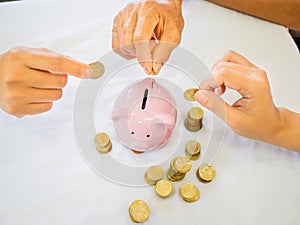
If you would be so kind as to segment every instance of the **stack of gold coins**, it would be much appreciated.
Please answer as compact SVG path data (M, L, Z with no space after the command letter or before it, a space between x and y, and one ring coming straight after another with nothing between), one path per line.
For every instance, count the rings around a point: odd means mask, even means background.
M155 186L155 191L158 196L162 198L166 198L170 196L173 192L174 188L172 183L170 181L166 180L162 180L158 182L157 183Z
M178 156L171 160L170 167L167 171L167 178L171 181L179 181L183 179L188 171L190 171L192 164L190 160L187 157L183 156Z
M216 174L216 172L215 168L211 165L205 164L204 164L200 165L200 166L196 172L197 177L201 182L206 183L211 181L215 178Z
M132 202L129 208L129 214L132 221L138 223L142 223L146 221L147 221L150 216L150 210L148 206L145 201L139 200L135 200L137 201Z
M192 160L196 160L199 159L201 150L201 146L199 142L192 140L186 143L185 149L185 153L188 158Z
M94 137L94 141L96 148L100 153L104 154L110 152L112 148L112 144L109 137L106 133L100 132L102 133L99 133Z
M199 131L202 127L202 119L204 114L203 110L198 107L193 107L188 113L187 119L185 120L184 124L187 130L188 129L190 131Z
M156 183L164 178L164 171L162 167L157 165L156 165L149 167L144 176L145 181L150 185L155 185Z
M197 201L200 197L200 192L199 190L194 184L190 183L185 183L187 184L183 184L180 188L180 194L184 201L189 202L193 202Z
M195 96L195 94L198 90L198 88L190 88L192 89L188 89L184 92L184 96L185 100L190 101L195 101L194 94Z

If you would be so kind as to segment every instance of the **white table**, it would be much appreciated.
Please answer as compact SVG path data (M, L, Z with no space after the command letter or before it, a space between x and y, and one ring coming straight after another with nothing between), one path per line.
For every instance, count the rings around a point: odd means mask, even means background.
M214 164L217 169L217 178L209 184L201 184L192 174L185 179L198 185L202 194L198 202L189 204L181 200L178 194L179 184L175 185L176 193L168 199L159 199L151 187L130 187L110 182L97 174L88 166L81 156L75 139L73 127L73 105L80 79L70 78L62 99L55 103L52 111L40 115L18 119L0 111L0 225L7 225L51 225L61 225L132 224L128 215L128 206L134 199L144 199L148 203L151 210L151 218L144 224L164 224L251 225L255 224L272 225L293 225L300 224L300 155L277 147L240 137L227 128L220 154ZM209 68L228 48L241 53L268 72L275 103L300 112L299 96L300 68L300 56L292 39L284 27L273 24L222 8L204 1L192 1L186 0L183 7L185 25L181 46L198 56ZM111 28L114 15L129 1L110 1L92 0L82 1L70 0L54 1L48 0L42 1L31 0L0 4L1 33L0 38L0 52L4 52L15 46L46 47L86 62L91 62L111 52ZM225 97L229 102L237 96L230 91ZM141 69L136 65L136 71Z

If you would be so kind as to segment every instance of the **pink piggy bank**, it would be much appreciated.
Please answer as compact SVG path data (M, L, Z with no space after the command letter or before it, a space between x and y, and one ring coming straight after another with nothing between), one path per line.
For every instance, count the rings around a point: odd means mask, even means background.
M174 98L170 92L164 87L151 78L147 78L132 84L123 90L117 98L111 113L111 117L116 135L121 144L136 151L146 151L160 148L164 146L170 138L176 123L177 116L176 103Z

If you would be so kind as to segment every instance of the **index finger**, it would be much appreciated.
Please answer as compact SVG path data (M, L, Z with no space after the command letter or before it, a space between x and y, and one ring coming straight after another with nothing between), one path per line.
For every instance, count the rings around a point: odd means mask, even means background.
M229 50L225 52L224 56L215 63L214 64L212 68L212 71L216 65L221 62L229 62L238 64L250 67L254 67L257 68L257 67L244 57L241 55L231 50Z
M144 69L147 74L151 74L152 72L152 60L151 43L150 41L152 36L154 32L154 30L158 22L152 16L145 16L141 18L138 19L135 30L133 38L134 45L137 59Z
M250 93L252 89L251 83L251 78L244 73L229 67L221 68L213 72L213 76L210 77L202 81L200 85L200 89L211 91L214 91L216 87L217 88L223 86L227 87L231 89L235 90L240 93L243 97L250 98Z
M71 58L51 51L47 52L40 51L36 50L33 50L33 51L29 57L26 57L25 62L26 65L31 68L46 71L48 71L52 73L57 73L68 74L81 78L89 78L93 77L93 72L89 65L78 61Z

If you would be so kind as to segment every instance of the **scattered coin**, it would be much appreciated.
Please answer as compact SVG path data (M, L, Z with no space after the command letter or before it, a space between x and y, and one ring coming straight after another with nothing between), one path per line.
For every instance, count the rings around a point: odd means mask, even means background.
M203 110L198 107L193 107L188 113L186 120L184 122L185 127L190 131L194 131L192 132L199 131L202 127L202 119L204 114Z
M195 101L194 94L195 96L195 93L199 90L196 88L190 88L192 89L188 89L184 92L184 96L185 100L190 101Z
M196 160L200 157L201 147L200 143L196 141L193 140L186 142L185 153L188 158L192 160Z
M192 164L191 162L187 157L183 156L177 156L179 157L175 157L171 162L171 169L180 173L184 173L184 174L191 170Z
M164 178L164 171L162 167L157 165L156 165L149 167L144 176L144 177L146 181L149 185L155 185L156 183Z
M139 200L135 200L137 201L132 202L129 208L129 211L130 217L133 222L140 223L147 221L150 216L150 210L148 206L145 201Z
M167 171L166 173L167 177L170 181L179 181L183 179L188 171L190 171L192 164L190 160L187 157L183 156L180 156L173 158L170 163L170 167Z
M156 183L155 190L156 194L160 197L162 198L166 198L168 197L172 194L174 189L173 185L170 181L166 180L160 180L160 181Z
M169 168L166 173L168 180L175 182L177 181L181 181L183 178L184 180L184 178L186 174L184 173L179 173L175 171L170 168Z
M97 61L95 62L89 64L89 65L93 71L94 73L93 77L91 78L93 79L97 79L99 78L104 74L105 70L104 66L101 62Z
M109 137L106 133L100 132L102 133L99 133L94 137L94 141L96 148L100 153L104 154L110 152L112 148L112 144Z
M131 149L132 152L136 154L140 154L145 153L143 151L139 151L137 150Z
M189 116L187 117L193 121L197 121L202 120L204 113L202 109L198 107L194 107L189 111L188 115Z
M216 172L215 168L211 165L205 164L201 164L196 173L197 177L199 180L200 181L205 183L208 182L212 181L215 177L216 176Z
M194 184L190 183L185 183L187 184L183 184L180 188L180 194L184 201L185 200L187 202L193 202L197 201L200 197L200 192L199 190Z

